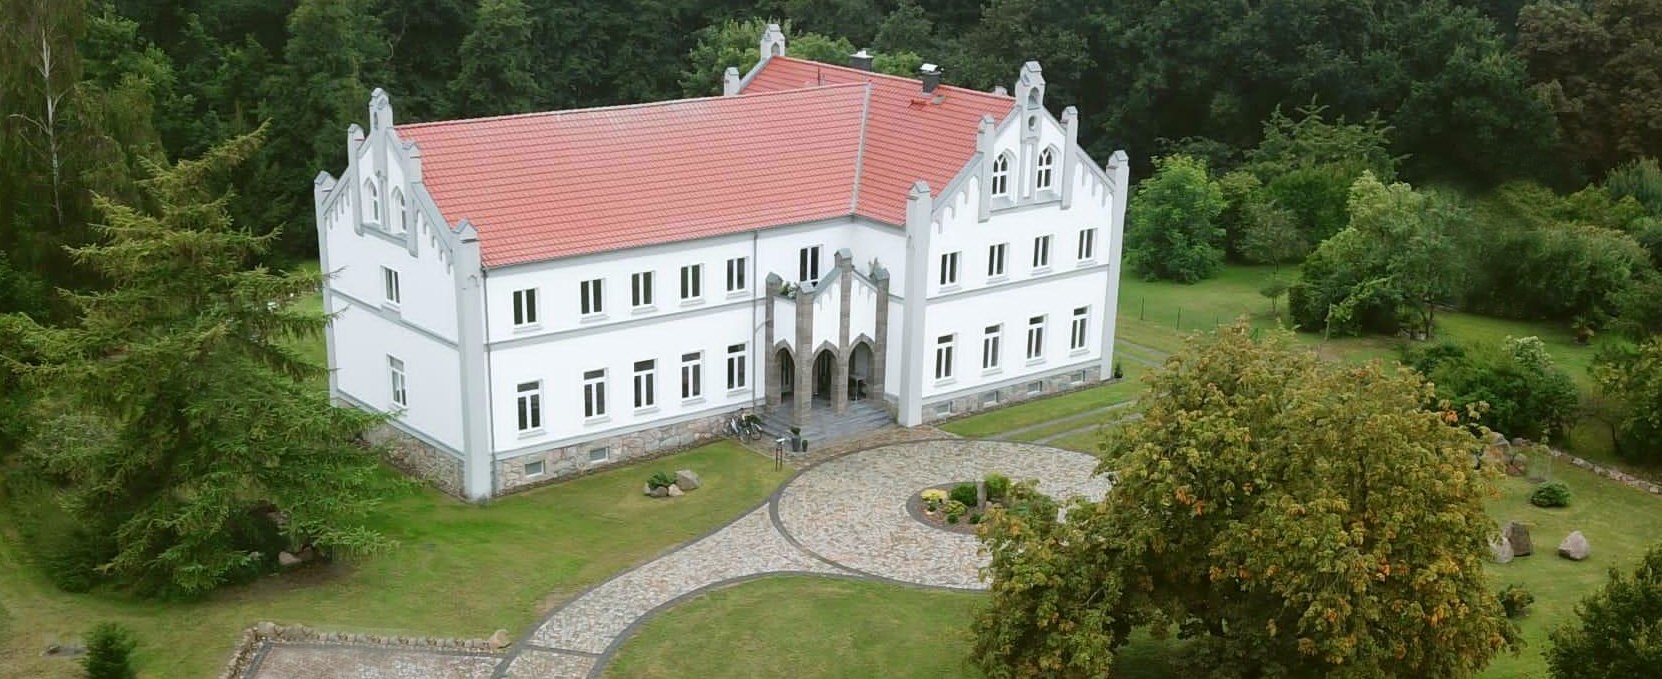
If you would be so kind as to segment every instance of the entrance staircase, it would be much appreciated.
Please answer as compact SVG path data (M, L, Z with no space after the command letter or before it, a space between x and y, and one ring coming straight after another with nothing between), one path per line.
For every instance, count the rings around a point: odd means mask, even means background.
M851 401L842 415L835 414L829 401L815 400L801 426L801 434L809 443L810 447L875 431L894 424L894 420L878 400ZM769 409L762 416L762 426L767 442L791 436L790 409L788 405L780 405Z

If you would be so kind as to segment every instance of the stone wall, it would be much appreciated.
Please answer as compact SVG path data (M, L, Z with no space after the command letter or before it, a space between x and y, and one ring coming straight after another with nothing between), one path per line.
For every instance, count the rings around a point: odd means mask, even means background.
M1548 453L1555 458L1565 460L1573 466L1586 470L1644 492L1654 495L1662 496L1662 486L1647 480L1627 474L1618 470L1600 465L1553 448L1548 448Z
M347 646L369 646L399 648L413 650L441 650L501 653L506 646L501 639L476 639L425 637L403 637L366 634L322 632L300 624L282 625L262 621L245 630L218 679L240 679L246 675L261 646L270 643L320 643Z
M684 449L720 437L729 415L724 413L707 417L584 442L496 461L497 494L502 495L590 473L616 465L648 459ZM543 474L527 477L525 465L543 461ZM603 463L590 462L590 453L601 448L607 449L607 458Z
M948 399L926 402L923 407L923 416L925 423L936 423L981 411L1010 405L1031 399L1099 385L1100 367L1093 365L1046 376L1040 376L1014 384ZM943 412L942 407L950 402L950 412Z
M464 497L463 466L462 460L419 439L387 423L365 434L365 439L382 448L384 457L388 463L409 475L427 481L444 493L460 498Z

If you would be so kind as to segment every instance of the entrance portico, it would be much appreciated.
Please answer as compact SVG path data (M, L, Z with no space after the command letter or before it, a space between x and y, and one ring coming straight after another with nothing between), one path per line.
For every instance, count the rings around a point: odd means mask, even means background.
M791 425L800 427L815 409L828 409L837 416L846 412L850 400L883 399L889 312L888 272L874 263L869 276L855 270L849 250L836 251L833 270L818 282L787 283L775 273L767 277L769 302L766 306L766 365L767 403L770 408L787 408Z

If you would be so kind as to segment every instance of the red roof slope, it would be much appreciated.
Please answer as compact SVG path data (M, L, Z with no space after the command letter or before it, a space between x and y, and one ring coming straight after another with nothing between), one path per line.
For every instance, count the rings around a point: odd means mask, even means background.
M1014 103L1009 97L944 86L926 97L917 81L778 56L768 61L740 96L396 126L398 136L421 147L424 183L447 220L467 219L478 229L483 263L491 267L699 238L854 214L893 224L903 224L907 191L920 178L938 192L974 154L978 123L985 113L1002 120Z
M659 243L678 241L849 214L866 87L844 84L761 96L696 99L652 104L397 126L400 137L420 145L424 183L447 220L469 219L478 231L484 265L497 266Z
M886 223L903 224L907 195L914 182L921 179L937 194L964 166L976 151L978 123L985 114L1001 122L1015 106L1012 97L949 86L938 86L931 95L924 95L917 80L785 57L771 58L746 87L745 94L783 91L826 84L871 83L873 90L865 135L857 213Z

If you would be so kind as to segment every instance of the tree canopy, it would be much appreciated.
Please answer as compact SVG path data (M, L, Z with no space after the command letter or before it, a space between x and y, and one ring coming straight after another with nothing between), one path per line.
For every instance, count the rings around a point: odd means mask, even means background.
M1162 279L1188 283L1210 277L1223 262L1224 230L1218 220L1226 205L1221 187L1212 179L1204 162L1187 156L1174 156L1158 160L1156 174L1141 183L1130 203L1126 253L1132 268L1147 280Z
M1662 546L1653 546L1630 574L1611 568L1608 582L1598 591L1578 604L1574 621L1554 630L1551 635L1551 646L1545 651L1552 679L1614 679L1652 674L1658 658L1662 656L1662 640L1655 635L1657 621L1662 619Z

